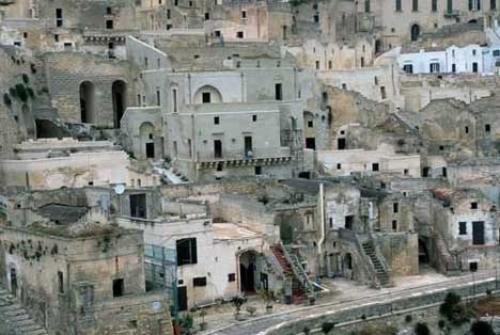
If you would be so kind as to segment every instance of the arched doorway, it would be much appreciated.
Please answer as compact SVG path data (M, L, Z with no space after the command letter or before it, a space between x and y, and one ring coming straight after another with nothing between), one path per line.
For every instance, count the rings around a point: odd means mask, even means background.
M36 128L35 121L31 112L28 106L29 105L23 104L22 109L22 121L26 130L28 138L30 138L34 139L36 136Z
M420 26L417 24L413 24L411 27L411 40L413 41L417 41L420 36Z
M194 96L194 104L198 104L222 103L223 99L221 94L218 89L214 87L209 85L206 85L197 90Z
M255 293L255 284L256 266L256 262L257 254L254 250L250 250L242 253L239 257L239 266L240 288L241 292L246 293Z
M89 81L85 81L80 84L80 103L81 123L95 123L95 89L93 84Z
M112 87L113 112L114 122L114 128L120 128L120 122L123 115L127 107L126 105L127 87L125 82L121 80L116 80L118 81L113 82Z
M139 130L140 134L141 144L142 157L147 158L155 158L155 154L154 131L154 125L149 122L145 122L141 124Z

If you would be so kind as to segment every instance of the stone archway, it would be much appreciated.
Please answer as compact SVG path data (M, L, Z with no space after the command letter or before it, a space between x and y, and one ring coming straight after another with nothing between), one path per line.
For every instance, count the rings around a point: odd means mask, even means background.
M82 123L95 123L95 88L92 82L88 81L85 81L80 84L79 92L80 94L80 114Z
M257 263L256 263L258 255L256 251L252 250L248 250L241 253L238 258L239 270L239 279L240 291L247 294L256 293L256 267Z
M413 41L417 41L420 36L421 30L419 25L417 24L413 24L411 27L410 31L411 33L411 40Z
M113 112L114 128L120 128L120 122L127 107L127 84L122 80L115 80L112 85L112 92Z
M222 95L218 89L210 85L205 85L197 90L194 96L194 104L199 104L218 103L222 103L223 99Z

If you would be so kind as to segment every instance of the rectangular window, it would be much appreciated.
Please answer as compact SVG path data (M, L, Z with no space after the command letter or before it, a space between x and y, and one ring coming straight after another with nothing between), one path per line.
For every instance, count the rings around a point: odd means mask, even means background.
M349 216L345 216L345 229L347 229L352 230L353 228L354 220L354 216L352 215L347 215Z
M62 27L63 25L63 10L61 8L57 8L56 11L56 26L58 27Z
M206 277L197 277L193 278L193 286L196 287L202 287L207 286L207 282Z
M197 247L196 238L187 238L185 239L181 239L176 241L177 263L178 267L179 266L190 264L197 264Z
M491 11L496 10L496 0L490 0L490 9L493 10Z
M106 20L106 29L113 29L114 23L113 25L113 20Z
M244 34L243 31L238 31L236 34L236 36L237 38L242 39L244 38Z
M467 235L467 223L465 222L459 222L459 235Z
M58 271L57 275L58 279L58 292L62 294L64 293L64 281L63 272L59 271Z
M262 175L262 166L255 166L254 173L255 171L255 175Z
M257 115L252 115L252 121L255 122L257 121Z
M365 0L364 5L364 9L366 13L369 13L371 10L371 5L370 0Z
M418 0L412 0L412 11L418 11Z
M215 118L214 116L214 125L219 125L220 123L220 117L216 116Z
M247 12L246 11L242 11L241 13L241 17L243 18L247 18Z
M202 95L202 103L204 104L211 103L211 93L209 92L203 92Z
M397 203L393 203L393 213L398 213L399 211L399 204Z
M403 67L403 71L406 73L411 74L413 73L413 65L411 64L405 64Z
M397 231L397 220L393 220L392 223L392 229L393 231Z
M400 12L402 11L402 7L401 0L395 0L395 10L396 12Z
M473 209L477 209L478 207L478 203L476 202L471 202L471 207L469 208Z
M192 158L192 143L191 139L188 139L188 154L189 158Z
M432 12L437 12L437 0L432 0L431 7Z
M117 279L113 280L113 297L120 297L124 295L124 279L120 278L121 279Z
M275 86L275 100L283 100L282 89L282 84L280 83L276 83Z
M320 68L320 61L316 61L315 64L316 70L319 70Z
M236 279L235 274L236 273L229 273L228 276L228 282L235 282Z
M487 133L491 132L491 125L489 124L485 124L485 132Z
M158 90L156 91L157 105L160 106L161 104L161 100L160 91Z
M453 0L447 0L447 13L451 14L453 11Z
M440 65L441 64L433 62L435 63L430 63L429 70L430 68L430 73L439 73L440 71Z
M175 141L173 141L173 146L174 156L176 157L178 153L178 149L177 142Z
M379 171L379 163L373 163L372 166L372 171L376 172Z
M172 98L173 108L173 112L176 113L177 111L177 89L172 89Z
M146 218L146 194L132 194L129 196L130 208L130 216L136 218Z

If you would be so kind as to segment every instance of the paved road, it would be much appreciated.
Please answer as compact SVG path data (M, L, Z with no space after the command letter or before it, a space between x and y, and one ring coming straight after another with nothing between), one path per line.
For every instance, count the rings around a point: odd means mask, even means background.
M312 315L321 314L341 309L358 307L358 305L376 302L388 302L416 294L430 292L430 291L461 286L468 283L484 281L488 279L495 279L495 271L478 273L472 276L471 274L458 277L451 277L447 280L439 283L403 289L394 288L390 292L375 294L371 296L342 302L332 302L319 305L302 307L295 310L265 316L242 322L217 329L207 331L201 334L208 335L246 335L265 334L266 330L281 323L293 321L305 318Z

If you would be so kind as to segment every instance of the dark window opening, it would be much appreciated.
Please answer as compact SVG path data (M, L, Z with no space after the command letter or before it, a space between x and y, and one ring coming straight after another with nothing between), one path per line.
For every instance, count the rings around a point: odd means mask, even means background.
M393 203L393 211L394 213L398 213L399 211L399 204L397 203Z
M216 125L220 124L220 117L216 116L215 118L214 116L214 124Z
M307 149L311 149L315 150L316 147L315 142L315 138L313 137L311 138L306 138L306 147Z
M459 222L459 235L466 235L467 233L467 223L465 222Z
M57 8L56 11L56 26L58 27L62 27L63 25L63 10L61 8Z
M340 150L345 150L347 146L346 145L346 139L344 138L339 138L337 141L337 149Z
M214 157L217 158L222 158L223 154L222 153L222 144L221 140L214 140Z
M257 121L257 115L252 115L252 121L255 122Z
M193 278L193 286L196 287L202 287L207 286L207 282L206 277L197 277Z
M255 175L261 175L262 173L262 167L260 166L255 166Z
M210 103L211 103L211 96L210 92L203 92L202 95L202 102L203 104Z
M240 39L244 38L244 34L243 31L239 31L236 33L236 37Z
M282 91L282 85L281 83L277 83L276 85L275 83L275 100L283 100Z
M235 274L236 273L231 273L229 274L228 275L228 282L235 282L236 279Z
M428 167L424 167L422 171L422 177L429 177L430 168Z
M130 216L136 218L146 218L146 194L132 194L129 196L130 204Z
M106 29L113 29L114 24L113 21L114 20L106 20Z
M471 207L469 208L473 209L477 209L478 207L478 203L476 202L471 202Z
M470 262L469 264L469 268L470 272L476 272L478 269L478 263L476 262Z
M248 158L252 158L253 154L252 136L245 136L244 139L244 152L246 157Z
M379 171L379 163L373 163L372 166L372 171L376 172Z
M442 177L447 177L447 169L448 168L444 167L442 169Z
M347 215L349 216L345 216L345 229L347 229L352 230L353 228L354 220L354 216L352 215Z
M181 239L176 241L177 263L178 266L189 264L197 264L197 247L196 238L188 238L186 239Z
M397 220L392 220L392 229L393 231L397 231Z
M487 133L491 132L491 125L490 124L486 124L485 127L485 132L487 132Z
M472 65L472 71L473 73L477 73L479 68L478 69L478 64L477 62L473 62Z
M58 292L62 294L63 292L64 294L64 277L63 272L59 271L58 271L57 275L58 279Z
M120 297L124 295L124 279L117 279L113 280L113 297Z

